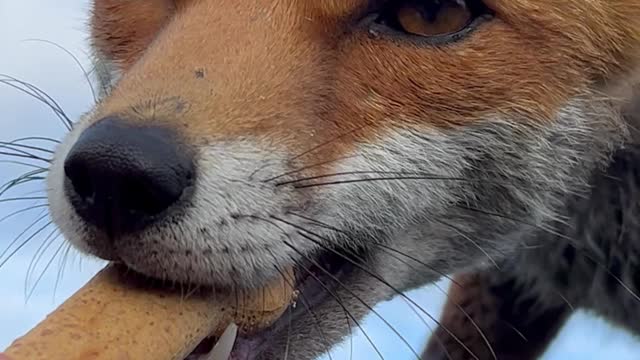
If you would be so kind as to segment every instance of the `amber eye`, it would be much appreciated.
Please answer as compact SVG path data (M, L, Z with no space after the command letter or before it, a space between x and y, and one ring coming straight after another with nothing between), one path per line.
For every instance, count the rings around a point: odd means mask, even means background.
M446 35L458 33L471 25L476 18L482 14L482 2L475 0L407 0L403 1L397 1L379 13L376 23L407 34L424 37L430 37Z

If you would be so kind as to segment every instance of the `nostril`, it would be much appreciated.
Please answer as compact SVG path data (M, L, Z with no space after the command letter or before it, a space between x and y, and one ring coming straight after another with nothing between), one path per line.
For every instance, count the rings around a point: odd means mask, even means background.
M151 193L150 189L137 181L135 181L128 184L124 187L122 192L123 198L123 207L133 215L136 214L142 214L155 215L159 213L168 206L162 205L156 202L156 198Z
M133 178L122 186L122 207L128 211L132 215L151 216L159 214L169 207L179 199L184 191L186 185L178 184L163 184L163 181L143 181L146 179L137 179Z
M133 126L117 118L106 118L91 126L82 133L68 154L64 166L66 178L65 192L75 210L84 220L109 234L117 234L138 230L157 220L158 216L169 209L182 198L194 179L193 159L188 148L178 141L176 135L167 128Z

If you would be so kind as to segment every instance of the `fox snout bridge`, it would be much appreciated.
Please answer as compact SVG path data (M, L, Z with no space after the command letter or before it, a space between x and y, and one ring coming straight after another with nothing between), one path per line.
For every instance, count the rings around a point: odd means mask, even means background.
M177 134L165 127L132 125L117 117L108 117L100 120L83 132L70 151L64 162L65 180L65 192L76 212L86 221L110 236L120 235L140 230L154 221L185 196L194 179L194 161L192 153L178 138Z

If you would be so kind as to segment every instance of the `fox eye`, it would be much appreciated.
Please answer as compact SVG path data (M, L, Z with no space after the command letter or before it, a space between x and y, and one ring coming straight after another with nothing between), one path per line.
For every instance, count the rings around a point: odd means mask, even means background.
M481 0L405 0L403 1L394 1L377 13L374 23L375 27L382 27L397 34L424 38L447 37L451 38L465 33L475 26L476 20L489 13Z

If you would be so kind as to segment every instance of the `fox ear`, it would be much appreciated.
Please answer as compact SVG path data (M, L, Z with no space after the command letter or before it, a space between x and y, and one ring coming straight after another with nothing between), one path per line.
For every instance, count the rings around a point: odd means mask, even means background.
M91 36L91 42L96 54L102 61L109 62L120 71L124 71L136 61L157 35L169 19L174 11L175 4L174 0L148 0L142 1L120 0L94 0L90 24Z

